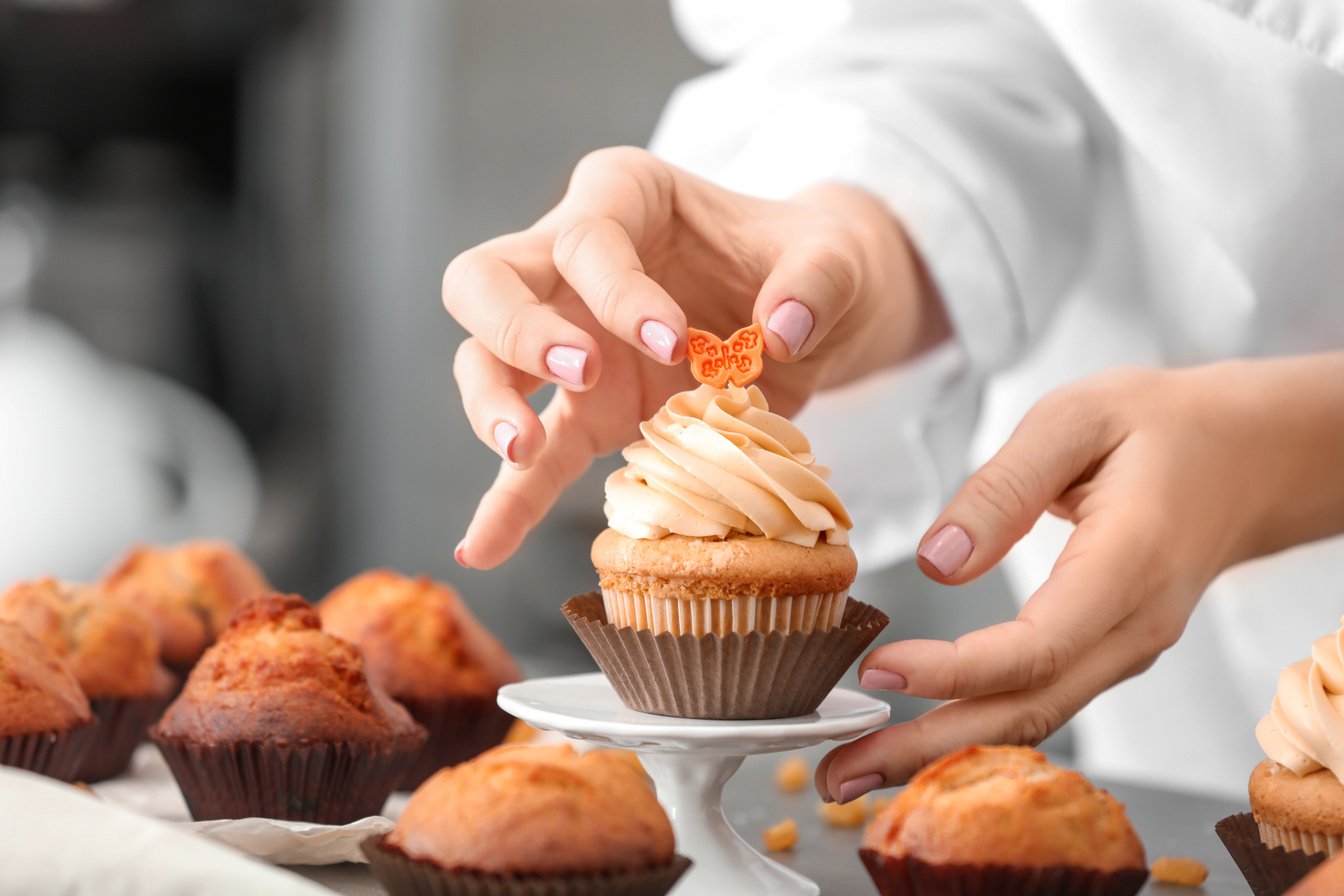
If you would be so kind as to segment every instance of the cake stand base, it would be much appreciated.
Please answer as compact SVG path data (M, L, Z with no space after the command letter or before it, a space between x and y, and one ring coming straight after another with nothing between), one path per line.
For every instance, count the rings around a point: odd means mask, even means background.
M621 702L603 674L597 673L523 681L500 688L498 703L504 710L537 728L556 731L569 737L637 751L656 787L658 798L670 817L679 851L695 864L674 890L676 896L751 896L769 894L814 896L820 892L817 884L759 853L731 828L722 810L723 788L747 756L798 749L830 740L847 741L887 721L890 712L886 703L856 692L835 689L812 715L786 719L750 721L722 721L669 718L632 711Z

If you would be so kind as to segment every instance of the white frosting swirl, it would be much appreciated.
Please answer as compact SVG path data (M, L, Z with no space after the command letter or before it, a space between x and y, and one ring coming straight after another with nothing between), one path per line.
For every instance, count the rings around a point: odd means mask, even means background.
M1280 674L1277 693L1267 714L1256 727L1256 738L1268 757L1299 775L1305 775L1326 767L1344 783L1344 628L1314 641L1310 657L1286 667Z
M701 385L698 389L673 395L657 413L640 427L643 438L622 451L628 464L606 479L606 514L611 528L633 539L657 539L673 533L693 537L723 537L735 532L758 535L810 547L822 539L831 544L847 544L852 522L838 497L825 481L830 471L816 464L807 438L788 420L771 412L758 387L718 389Z

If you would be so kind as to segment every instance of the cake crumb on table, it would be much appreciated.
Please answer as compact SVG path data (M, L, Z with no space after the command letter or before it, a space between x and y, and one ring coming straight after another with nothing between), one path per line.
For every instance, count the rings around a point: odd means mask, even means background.
M788 793L794 793L802 791L807 785L810 776L806 763L800 757L793 757L782 760L775 769L775 783L779 790Z
M823 802L818 805L818 814L831 826L846 828L854 828L863 826L868 818L870 802L869 795L865 795L845 804Z
M1152 863L1150 870L1154 879L1159 882L1193 887L1201 885L1207 878L1209 873L1207 867L1196 859L1182 857L1160 857Z
M766 850L773 852L791 851L796 845L799 838L798 828L794 819L787 818L763 830L763 840Z

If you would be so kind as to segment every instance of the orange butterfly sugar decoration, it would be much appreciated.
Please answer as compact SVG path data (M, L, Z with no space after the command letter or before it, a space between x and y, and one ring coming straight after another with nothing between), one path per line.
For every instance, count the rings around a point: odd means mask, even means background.
M727 382L740 387L753 382L762 373L764 341L761 325L757 323L738 330L725 341L708 332L688 327L688 356L693 374L700 383L716 388L723 388Z

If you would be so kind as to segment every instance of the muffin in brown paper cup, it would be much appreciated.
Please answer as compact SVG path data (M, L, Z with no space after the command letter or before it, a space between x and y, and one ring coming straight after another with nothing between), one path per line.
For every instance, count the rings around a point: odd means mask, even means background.
M136 748L146 737L148 729L159 717L170 702L177 686L174 682L164 694L130 698L103 697L90 699L91 710L98 722L97 732L79 764L75 774L76 779L89 783L95 783L117 776L126 770Z
M426 735L418 728L415 735L384 742L334 742L290 743L279 741L243 741L208 744L162 734L157 727L150 730L150 738L161 751L182 792L192 816L197 821L224 818L260 817L340 825L379 813L408 762L418 754Z
M1251 813L1247 812L1226 817L1215 824L1216 832L1256 896L1278 896L1289 889L1315 867L1328 858L1325 852L1311 854L1298 850L1286 850L1281 847L1270 847L1262 841L1258 825Z
M729 720L750 720L794 717L813 713L852 664L889 622L886 614L850 597L840 626L827 630L719 635L675 635L607 624L602 597L594 592L572 598L561 609L626 706L638 711L672 717Z
M860 857L881 896L1132 896L1140 890L1149 875L1146 869L1124 869L1106 872L1078 867L1018 867L1002 865L932 864L913 858L895 858L869 848L859 849Z
M96 719L61 731L50 731L0 737L0 765L14 767L68 782L77 780L76 773L85 754L96 736L98 725Z
M688 858L677 854L665 865L644 870L585 875L495 875L445 869L432 862L413 858L385 842L385 834L367 839L361 846L375 876L392 896L665 896L692 864Z
M428 739L417 757L399 779L397 789L411 791L441 768L465 761L502 742L512 726L514 718L499 708L493 694L452 696L433 698L395 697L428 732Z

